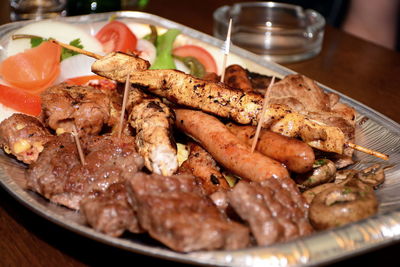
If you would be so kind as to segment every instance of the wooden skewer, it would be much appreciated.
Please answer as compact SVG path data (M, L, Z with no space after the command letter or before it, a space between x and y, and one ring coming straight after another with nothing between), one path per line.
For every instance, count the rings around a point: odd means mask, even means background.
M73 128L72 134L75 140L78 152L80 159L82 165L84 165L86 164L82 148L81 147L80 141L79 139L77 130L75 125L74 123Z
M369 149L356 144L350 143L346 143L347 146L364 153L366 153L373 156L380 158L384 160L389 160L389 156L380 152Z
M130 86L130 81L129 83L130 77L130 73L128 73L126 79L124 91L123 101L122 106L120 119L119 124L118 138L122 138L121 137L123 126L124 117L126 105L128 93Z
M380 152L369 149L356 144L350 143L346 143L347 146L359 151L385 160L389 160L389 156ZM50 41L55 43L65 48L69 49L78 53L86 55L94 58L99 59L103 58L103 56L84 50L64 43L63 43L56 40L52 39ZM221 76L221 81L223 81L225 72L226 60L229 53L230 38L231 26L231 19L230 21L228 30L227 41L229 40L228 49L228 53L225 53L224 57L223 70ZM262 123L258 123L257 128L256 135L254 138L252 146L252 153L257 145L258 137ZM263 103L263 109L262 114L260 120L263 119L266 107L265 108ZM266 103L265 99L268 99L268 89L265 95L264 103ZM272 83L271 80L270 87Z
M102 56L97 54L86 50L81 49L77 47L67 44L63 43L53 39L50 39L49 41L54 43L60 45L60 46L78 53L83 54L96 59L100 59L104 57Z
M229 22L228 30L227 35L226 41L225 41L223 49L224 51L224 55L223 62L221 70L221 82L224 82L225 70L227 62L227 58L229 54L230 49L231 37L232 17Z
M256 147L258 140L259 135L260 133L261 127L264 121L265 115L264 116L267 107L267 103L270 95L271 88L273 85L275 81L275 76L273 76L269 85L264 96L263 106L262 109L256 131L253 141L251 149L251 153L253 153Z

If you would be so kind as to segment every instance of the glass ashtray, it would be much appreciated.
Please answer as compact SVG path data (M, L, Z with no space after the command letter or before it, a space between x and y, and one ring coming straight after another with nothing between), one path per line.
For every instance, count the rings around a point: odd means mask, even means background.
M320 52L323 39L325 23L324 17L314 10L309 9L305 10L301 6L272 2L245 2L235 4L231 6L223 6L215 10L213 15L214 19L214 25L213 32L214 36L225 41L227 33L230 18L232 18L231 40L233 44L262 56L266 59L280 63L286 63L304 60L312 57L316 55Z

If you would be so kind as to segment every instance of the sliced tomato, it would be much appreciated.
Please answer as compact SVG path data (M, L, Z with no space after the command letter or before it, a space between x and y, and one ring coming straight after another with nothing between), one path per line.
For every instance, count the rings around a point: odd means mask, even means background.
M184 45L173 49L173 50L172 54L176 56L183 57L188 57L190 56L196 58L205 68L206 72L210 72L217 73L217 66L215 61L211 54L207 51L201 47L194 45Z
M41 100L40 96L31 94L23 90L6 86L0 84L0 103L19 112L20 112L34 116L38 116L41 111Z
M61 48L59 45L49 42L43 42L40 46L26 50L26 51L7 58L0 65L0 74L7 83L15 87L29 91L31 93L39 93L52 84L58 76L60 72L60 60Z
M123 23L115 20L108 23L104 26L100 30L95 36L103 45L103 51L107 53L114 51L131 52L135 51L137 44L137 39L133 32Z

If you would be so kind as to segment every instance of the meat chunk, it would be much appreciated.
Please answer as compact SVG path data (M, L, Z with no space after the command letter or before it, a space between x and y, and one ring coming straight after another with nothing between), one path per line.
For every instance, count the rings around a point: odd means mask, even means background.
M49 88L41 94L42 102L42 112L41 116L44 123L58 133L67 132L72 132L74 123L80 135L88 134L93 135L98 134L102 129L105 124L109 123L110 118L111 102L108 96L98 89L92 87L84 86L70 85L63 83Z
M28 188L32 189L52 201L73 209L79 209L79 205L81 200L86 197L93 197L106 190L112 184L125 181L130 176L139 170L143 167L143 160L136 152L134 147L132 138L125 137L120 139L113 137L87 137L82 140L82 146L84 151L86 164L82 166L79 160L75 142L70 134L63 134L48 143L36 162L30 166L26 174Z
M178 168L177 149L176 144L172 136L172 127L174 120L174 112L158 98L145 94L136 88L132 88L129 93L127 107L129 116L128 120L130 124L136 132L135 140L137 149L140 154L145 160L145 166L152 172L168 176L174 174Z
M208 196L215 192L220 190L225 191L229 189L229 186L226 180L220 171L215 160L214 160L210 154L199 145L195 143L189 143L189 149L190 153L188 159L184 162L180 168L180 171L194 175L198 180L204 191Z
M250 225L251 231L259 245L270 245L277 242L286 241L291 239L309 234L313 231L307 217L307 206L304 200L299 198L300 194L296 187L283 186L280 182L275 179L269 179L261 183L241 181L228 193L229 203L244 221Z
M128 180L128 191L129 197L134 209L137 213L140 224L151 236L176 251L185 252L200 250L229 249L237 249L246 247L249 243L249 234L248 229L244 226L227 220L218 210L211 201L203 195L200 188L196 184L193 176L185 175L170 176L150 175L142 173L138 173Z
M135 213L128 202L126 189L125 188L125 183L116 183L109 186L105 192L101 192L94 198L89 197L82 200L80 205L80 209L84 215L89 225L90 225L97 231L113 236L120 236L126 230L127 230L133 233L139 233L143 231L139 224Z
M252 85L247 75L247 73L245 69L239 65L235 64L228 66L225 70L225 72L224 83L231 87L243 90L244 91L253 91Z
M40 121L34 117L22 114L14 114L0 123L0 146L4 149L6 153L10 154L10 153L17 157L17 159L22 161L27 164L30 164L36 161L39 155L43 150L45 145L52 137L48 130L44 127Z

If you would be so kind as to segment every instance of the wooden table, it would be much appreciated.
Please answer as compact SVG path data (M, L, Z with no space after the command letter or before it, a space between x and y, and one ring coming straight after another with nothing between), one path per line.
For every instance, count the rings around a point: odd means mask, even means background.
M0 188L0 266L68 266L139 265L167 265L180 266L181 264L156 259L128 252L105 245L80 236L51 223L35 214L12 198L8 193ZM328 26L326 32L322 51L317 57L303 62L285 65L296 71L304 74L357 100L400 123L400 92L399 88L400 80L400 54L353 37L343 32ZM177 22L212 35L212 12L218 7L225 4L230 4L238 1L218 0L187 1L169 0L151 0L145 11ZM399 243L394 245L342 261L338 264L360 264L379 265L384 260L386 266L395 265L397 260L396 254L400 249ZM8 22L8 10L7 1L0 1L0 24Z

